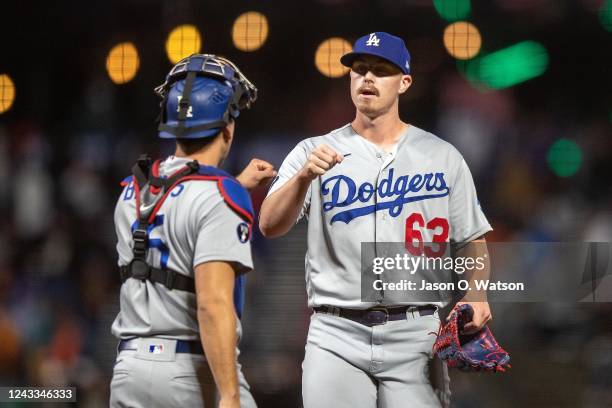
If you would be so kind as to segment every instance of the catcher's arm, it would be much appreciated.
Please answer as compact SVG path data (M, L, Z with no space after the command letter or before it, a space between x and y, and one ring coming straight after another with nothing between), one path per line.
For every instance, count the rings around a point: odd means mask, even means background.
M197 314L202 344L216 384L220 394L221 406L240 407L236 360L236 346L237 342L236 323L236 317L233 299L235 276L234 270L228 262L207 262L195 266L195 279L197 306Z
M263 160L253 158L240 174L236 178L241 185L250 192L260 186L266 185L277 175L277 171L274 169L273 165Z
M490 276L490 261L486 241L484 236L474 240L457 250L456 257L462 257L475 259L479 257L483 260L484 268L480 269L475 267L465 272L465 278L469 283L469 289L462 299L457 304L458 306L462 304L470 304L474 311L472 321L466 324L463 331L464 334L472 334L477 332L483 328L492 318L491 311L487 299L487 294L486 289L478 290L474 282L477 280L482 281L486 281Z

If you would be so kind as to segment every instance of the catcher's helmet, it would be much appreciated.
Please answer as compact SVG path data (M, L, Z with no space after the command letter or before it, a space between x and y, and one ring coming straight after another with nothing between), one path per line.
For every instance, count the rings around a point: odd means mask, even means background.
M224 58L209 54L195 54L180 61L172 68L163 84L155 88L155 93L162 98L159 131L159 138L175 138L194 139L214 136L233 119L238 118L240 109L249 108L257 98L257 89L239 70L232 62Z

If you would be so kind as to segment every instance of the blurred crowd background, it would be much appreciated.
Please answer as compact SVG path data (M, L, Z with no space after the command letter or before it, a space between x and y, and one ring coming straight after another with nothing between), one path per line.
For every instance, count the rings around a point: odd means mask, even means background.
M121 182L140 153L162 156L172 151L173 144L156 140L158 102L152 92L172 65L168 37L178 25L189 24L199 33L199 44L187 35L176 53L189 53L193 48L230 57L260 89L259 101L238 119L236 143L225 167L235 175L254 156L280 165L285 155L303 138L323 134L350 121L354 113L348 90L349 79L335 61L357 37L373 31L388 31L405 39L413 58L413 86L401 100L401 118L454 144L463 154L472 171L482 206L494 229L486 238L491 241L612 241L612 2L607 0L390 0L382 1L328 0L292 2L112 0L91 2L62 1L34 7L27 2L7 2L2 5L0 76L0 243L0 385L73 385L78 387L78 406L106 406L117 341L110 335L110 326L118 311L119 282L112 215ZM576 303L572 298L565 303L493 304L493 331L512 356L514 369L501 376L452 374L453 407L612 407L612 303ZM241 360L260 407L299 407L301 365L310 312L306 307L303 263L306 228L302 222L286 237L267 241L257 232L252 243L256 269L249 277ZM137 60L121 60L119 65L131 71L117 77L111 51L127 41L137 51ZM246 27L247 45L241 44L235 19L252 10L259 37ZM515 46L514 60L503 62L503 51L516 44L529 44L525 55ZM252 195L257 208L266 193L258 190ZM516 81L506 81L520 69Z

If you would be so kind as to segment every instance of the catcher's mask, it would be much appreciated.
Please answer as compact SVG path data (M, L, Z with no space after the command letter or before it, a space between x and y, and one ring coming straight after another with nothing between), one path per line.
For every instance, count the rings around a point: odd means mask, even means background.
M233 119L238 118L241 109L250 108L257 98L257 89L232 62L224 58L210 54L194 54L177 63L169 72L163 84L155 88L155 93L162 98L160 120L158 129L160 138L173 138L193 139L209 137L215 135Z

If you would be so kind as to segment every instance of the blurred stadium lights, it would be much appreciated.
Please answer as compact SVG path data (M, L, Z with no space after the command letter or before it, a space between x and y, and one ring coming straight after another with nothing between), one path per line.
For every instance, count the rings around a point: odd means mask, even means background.
M350 69L340 63L340 57L346 53L352 50L351 44L345 39L338 37L332 37L322 42L318 47L315 54L315 64L318 70L324 75L331 78L337 78L345 75Z
M608 31L612 32L612 0L605 0L602 4L600 9L599 16L602 26Z
M458 61L458 67L472 84L485 86L492 89L502 89L510 87L540 76L546 71L549 61L548 53L544 46L534 41L524 41L486 55L480 56L468 61Z
M124 42L114 46L109 53L106 60L106 69L111 80L116 84L123 84L132 80L135 76L139 68L140 62L138 52L133 43L129 42Z
M569 177L575 174L581 167L583 155L579 146L574 142L568 139L561 138L555 141L548 150L547 157L547 162L549 167L554 174L560 177Z
M9 110L14 102L15 96L15 86L11 78L6 74L0 74L0 114L5 112Z
M194 25L185 24L177 27L172 30L168 36L166 42L166 51L168 58L173 65L182 59L196 53L200 53L202 42L200 33Z
M448 25L444 31L443 40L445 47L450 55L457 59L465 60L473 58L479 53L482 43L480 32L472 23L461 21Z
M471 13L471 0L433 0L433 3L436 10L442 18L449 22L454 22L459 20L463 20L469 18Z
M252 11L241 14L235 21L232 30L232 39L235 47L242 51L250 52L261 48L268 36L269 26L266 16L258 12Z

